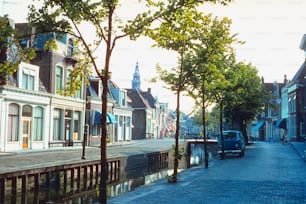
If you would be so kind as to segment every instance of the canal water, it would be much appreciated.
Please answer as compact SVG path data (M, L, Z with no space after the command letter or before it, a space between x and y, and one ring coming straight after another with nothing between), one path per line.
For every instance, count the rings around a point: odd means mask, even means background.
M25 193L19 193L13 196L7 196L5 203L10 203L51 203L72 204L76 203L79 204L98 203L99 199L99 182L95 181L90 181L83 183L77 184L73 187L65 189L61 188L59 184L61 181L61 175L52 175L52 183L48 186L41 186L39 191L35 191L30 189ZM118 196L130 191L131 191L140 186L149 184L163 178L172 173L167 168L162 169L157 169L153 172L145 172L142 176L136 175L140 173L133 174L136 172L144 172L144 169L133 169L133 172L126 172L130 175L135 175L136 177L128 179L120 180L108 184L107 189L107 194L108 198Z
M91 176L89 180L87 175L82 179L77 179L72 182L71 178L74 178L74 173L67 173L67 171L53 171L55 172L50 172L45 176L41 176L41 182L39 187L39 191L32 187L28 188L25 193L19 191L18 193L9 195L9 192L5 198L4 203L45 203L78 204L99 203L99 190L100 176ZM168 175L172 175L173 170L173 161L168 161L168 152L162 156L160 154L148 156L149 160L148 165L144 165L134 168L134 165L126 166L124 171L114 171L114 174L108 175L109 179L107 189L107 194L108 198L118 196L133 190L137 187L151 183L164 178ZM192 166L200 165L204 159L203 148L203 144L195 142L189 144L186 150L187 154L185 162L181 160L179 168L182 170ZM77 175L87 174L87 170L81 168L78 170L83 170ZM117 168L117 163L113 162L114 166L110 165L113 169ZM142 158L134 157L132 161L138 161ZM20 185L16 188L22 188ZM28 180L32 180L30 176ZM66 181L70 179L70 183ZM65 184L69 183L69 185L62 185Z

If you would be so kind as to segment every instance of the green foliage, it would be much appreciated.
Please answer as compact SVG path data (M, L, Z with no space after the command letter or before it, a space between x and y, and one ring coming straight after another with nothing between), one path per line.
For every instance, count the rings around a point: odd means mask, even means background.
M231 86L225 89L224 107L225 111L230 112L235 112L236 116L238 113L240 117L244 120L248 120L253 119L256 114L261 110L264 105L262 100L263 96L263 91L260 78L258 75L257 69L250 64L246 64L241 61L231 68L227 73L228 79L231 83Z
M11 75L15 72L16 72L18 68L18 64L13 63L6 61L2 63L0 63L0 77L5 77Z
M207 129L208 133L209 131L214 132L216 128L216 127L219 123L219 109L218 105L215 105L210 111L206 110L205 116ZM201 126L202 124L203 126L202 112L202 108L201 108L194 114L193 119L193 124Z
M55 39L51 39L47 41L46 42L44 45L44 50L48 51L51 50L57 50L58 49L57 44Z
M124 23L116 12L120 5L118 0L85 0L81 1L69 0L44 0L42 5L39 9L34 6L29 6L30 11L28 18L37 31L47 33L53 32L58 33L68 33L75 36L80 43L83 53L85 64L89 63L93 68L102 81L103 86L102 101L102 112L106 112L107 106L107 86L108 74L110 71L110 62L113 51L117 41L122 38L127 37L134 40L140 36L145 35L150 37L155 35L154 26L157 32L163 32L157 28L165 23L171 26L170 44L161 39L159 45L164 48L179 51L182 57L187 47L192 46L188 42L189 38L187 34L192 33L191 25L187 22L192 20L193 16L189 16L191 10L204 1L196 0L171 0L167 1L161 0L147 0L143 1L146 7L143 12L138 14L135 18L129 19ZM101 149L101 161L106 161L106 118L102 118L102 122ZM96 33L96 38L90 44L86 40L86 34L79 28L84 22L94 27L92 31ZM104 56L103 73L97 64L94 52L100 46L104 46L106 51ZM106 172L102 171L101 191L100 196L100 203L106 203L106 197L104 189L106 189ZM175 83L178 78L178 90L181 90L183 77L174 72L167 76L167 73L163 76ZM217 2L224 3L231 2L231 0L212 0L209 2ZM183 31L188 28L188 33L183 34L181 33L177 34L174 32ZM170 23L175 22L184 26L178 27ZM184 12L190 12L186 16ZM86 73L86 71L82 71L79 73ZM192 22L196 23L196 19ZM176 182L176 174L174 179Z
M28 62L36 56L36 51L34 48L26 47L21 47L20 43L26 36L26 34L15 30L7 15L0 18L0 56L8 55L7 59L3 59L0 63L0 84L5 84L5 78L10 75L16 72L21 61Z

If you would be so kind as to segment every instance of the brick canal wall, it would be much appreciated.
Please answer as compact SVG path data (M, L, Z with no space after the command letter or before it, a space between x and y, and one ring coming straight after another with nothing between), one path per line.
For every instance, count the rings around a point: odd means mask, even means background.
M34 203L38 203L42 200L47 200L50 195L48 193L49 189L54 189L57 191L61 192L58 196L66 197L73 194L94 189L99 185L101 169L100 160L82 160L81 162L77 162L32 169L18 171L0 174L0 204L9 202L12 203L26 203L29 199L29 191L31 195L30 202ZM144 176L162 169L172 169L174 157L173 154L173 149L168 151L154 152L150 152L142 154L118 157L108 159L108 184L117 184L123 181ZM199 157L199 165L201 162L201 151L203 155L203 141L185 141L182 145L186 153L185 158L179 161L179 169L185 169L194 165L192 158ZM208 142L207 146L209 154L214 156L216 152L216 142Z
M47 190L48 189L54 189L61 192L63 197L70 195L76 192L84 191L94 189L100 182L100 177L101 169L100 160L96 160L88 161L84 160L84 162L59 165L34 169L24 170L0 174L0 204L9 202L12 203L20 202L24 204L27 199L27 192L34 192L31 199L32 203L39 203L39 201L44 200L38 192ZM161 169L168 168L169 158L169 151L165 151L161 152L155 152L144 154L113 158L108 159L108 184L117 183L123 180L134 178L139 175L143 175L156 169ZM45 194L46 197L51 196Z

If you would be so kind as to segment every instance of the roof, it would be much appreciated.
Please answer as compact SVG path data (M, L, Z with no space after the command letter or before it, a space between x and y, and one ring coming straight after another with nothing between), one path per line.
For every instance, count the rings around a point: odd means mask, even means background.
M152 108L156 107L155 106L156 101L154 97L152 95L150 91L145 91L147 92L141 91L140 90L140 94L145 98Z
M306 76L305 60L302 65L301 65L299 69L296 73L292 79L293 82L298 82L304 79L305 74Z
M91 77L88 77L89 84L87 86L86 94L87 96L91 96L98 97L99 95L99 91L101 92L100 94L102 94L102 89L103 89L101 81L99 78L90 76ZM108 91L107 96L108 100L115 100L113 95L109 89L110 89L110 85L108 83Z
M275 91L277 90L276 83L278 86L278 91L277 95L280 96L281 92L281 90L284 86L286 84L282 83L278 83L274 82L275 83L265 83L263 84L266 90L270 91L271 93L275 93Z
M302 38L300 43L299 48L305 51L306 49L306 34L304 34Z
M132 108L138 108L149 109L153 108L148 101L148 98L147 100L146 95L143 95L140 90L127 89L127 94L130 100L130 104Z

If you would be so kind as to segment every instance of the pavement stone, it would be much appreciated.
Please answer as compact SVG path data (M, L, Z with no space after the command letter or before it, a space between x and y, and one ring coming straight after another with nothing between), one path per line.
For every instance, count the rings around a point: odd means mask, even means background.
M300 155L303 160L306 161L306 142L297 142L291 141L293 142L289 142L290 146L291 144L294 149L298 154L299 155Z
M169 184L166 179L162 179L156 182L136 188L135 190L113 198L108 199L108 204L122 204L126 203L147 204L155 203L164 204L207 204L248 203L253 204L272 203L283 204L288 203L297 204L306 203L306 173L305 158L306 142L290 142L285 144L273 143L255 143L248 147L245 157L241 158L237 157L230 157L224 160L214 160L210 161L208 170L201 166L185 170L179 174L179 182L175 184ZM48 159L56 161L59 156L68 159L72 156L80 155L81 149L74 149L63 151L58 150L46 151L27 152L21 153L17 152L0 153L0 173L4 173L6 169L13 169L17 166L21 166L25 157L29 158L33 157L32 161L39 161L41 166L50 162L43 157L48 156ZM235 175L235 171L241 167L241 162L246 162L252 159L257 162L255 166L245 163L245 169L240 176ZM88 148L86 154L89 159L99 158L98 148ZM259 155L252 154L253 148L263 148ZM271 157L271 160L262 160L266 156ZM265 145L271 145L268 150ZM76 160L81 160L79 156ZM229 164L234 166L228 167ZM210 188L214 186L217 188Z
M233 204L231 203L240 204L261 204L265 203L270 204L297 204L306 203L306 169L303 152L306 148L306 143L293 142L284 144L276 143L255 143L247 148L245 157L242 158L230 157L224 160L215 160L211 162L209 168L199 167L189 169L179 174L179 182L175 184L169 184L166 179L163 179L151 184L140 187L131 192L115 197L109 199L107 203L112 204L136 203L139 204L189 204ZM255 155L253 148L261 148L261 150L257 150ZM255 162L253 165L249 161ZM236 175L237 171L241 175Z

